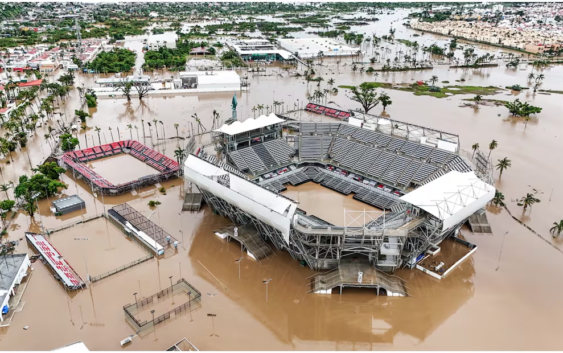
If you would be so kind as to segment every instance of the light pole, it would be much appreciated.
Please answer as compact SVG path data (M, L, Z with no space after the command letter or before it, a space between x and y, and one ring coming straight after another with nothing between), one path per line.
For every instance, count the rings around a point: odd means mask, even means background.
M239 282L241 277L240 268L240 264L244 257L241 257L238 259L234 261L238 264L238 272Z
M90 278L90 277L88 273L89 273L88 269L87 262L85 254L84 249L83 250L82 248L83 256L85 263L87 275L86 277L89 282ZM75 238L75 240L88 240L88 238Z
M498 262L497 267L495 271L499 271L498 270L500 267L500 262L503 248L504 242L506 235L509 232L507 231L506 231L503 236L503 239L501 244L501 248L499 254Z
M220 337L218 336L220 335L215 334L214 327L214 317L216 317L216 314L210 313L208 313L207 316L210 317L211 317L212 321L212 334L210 336Z
M137 314L138 312L138 305L137 296L136 298L137 293L136 292L134 293L133 294L135 298L136 308Z
M261 281L266 285L266 302L268 302L268 285L269 283L272 279L271 278L269 279Z
M153 321L153 331L156 337L156 334L155 327L154 316L155 310L151 310L151 312L153 320L152 323Z

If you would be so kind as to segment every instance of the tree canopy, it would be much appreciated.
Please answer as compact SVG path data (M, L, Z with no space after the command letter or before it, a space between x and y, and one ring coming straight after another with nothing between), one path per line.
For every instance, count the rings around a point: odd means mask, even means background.
M368 113L369 111L380 103L380 101L377 97L377 93L374 86L364 82L359 87L355 86L351 87L351 89L353 96L349 98L361 104L363 108L365 113Z

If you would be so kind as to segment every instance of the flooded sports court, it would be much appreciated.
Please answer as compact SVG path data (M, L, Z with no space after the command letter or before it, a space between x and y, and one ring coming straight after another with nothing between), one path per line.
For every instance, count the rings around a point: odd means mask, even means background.
M158 171L134 157L127 154L118 154L120 155L111 156L95 160L88 163L89 167L97 173L115 185L126 183L136 179L142 176L154 175L159 173Z

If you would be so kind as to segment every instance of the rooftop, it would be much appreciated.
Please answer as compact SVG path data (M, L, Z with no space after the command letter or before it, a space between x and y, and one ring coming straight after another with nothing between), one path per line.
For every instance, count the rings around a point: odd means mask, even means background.
M271 125L281 123L285 121L277 117L273 112L268 116L263 115L255 119L251 118L248 119L243 122L237 121L229 125L225 124L215 131L223 133L229 135L234 135L264 127Z
M0 303L3 303L6 295L8 295L8 291L10 290L15 278L24 262L27 256L27 252L22 254L17 254L2 256L0 258Z
M450 172L416 189L400 198L402 201L410 203L423 209L434 216L443 221L443 230L458 223L486 205L493 197L495 193L495 188L479 179L474 172L461 173L457 171L450 171Z
M52 204L55 207L60 210L80 204L84 204L84 201L77 195L73 195L71 196L53 201Z

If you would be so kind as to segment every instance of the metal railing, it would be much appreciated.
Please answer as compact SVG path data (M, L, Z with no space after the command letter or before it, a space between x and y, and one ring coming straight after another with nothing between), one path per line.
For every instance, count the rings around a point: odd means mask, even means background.
M119 267L97 276L90 277L90 281L92 282L96 282L103 279L137 265L153 258L153 254L151 254L127 264Z

